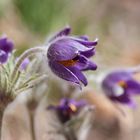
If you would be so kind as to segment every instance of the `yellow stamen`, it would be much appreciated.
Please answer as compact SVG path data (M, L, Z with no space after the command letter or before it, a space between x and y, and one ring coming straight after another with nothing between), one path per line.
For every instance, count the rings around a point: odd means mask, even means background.
M71 104L69 106L72 111L75 112L77 111L77 107L75 105Z
M62 61L58 61L59 63L65 66L71 66L76 65L74 64L78 61L76 60L64 60Z
M126 82L121 80L121 81L118 82L118 83L121 87L126 88L127 87L127 83Z

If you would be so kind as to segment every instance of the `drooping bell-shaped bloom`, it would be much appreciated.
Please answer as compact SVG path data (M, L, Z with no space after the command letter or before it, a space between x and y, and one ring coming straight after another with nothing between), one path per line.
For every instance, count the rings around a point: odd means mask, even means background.
M81 100L77 101L73 99L66 98L62 98L64 99L61 99L59 104L56 106L52 106L52 105L48 107L48 109L52 109L57 111L58 115L58 116L60 119L62 123L64 123L70 120L72 116L78 113L80 109L86 105L87 104L85 100Z
M0 40L0 63L5 63L8 59L9 54L12 52L14 46L12 41L7 39L7 37L1 37Z
M104 79L102 82L102 86L103 90L105 93L111 100L121 102L119 103L127 104L133 106L135 106L135 103L132 98L133 95L140 95L140 82L135 79L134 76L137 72L140 72L140 68L138 65L138 67L130 69L114 71L110 72Z
M49 65L52 71L59 77L63 79L79 85L80 85L81 81L86 87L87 83L87 80L85 76L83 75L82 71L89 70L96 70L97 66L96 64L89 60L89 58L93 56L95 53L95 47L97 44L97 39L94 41L89 41L87 37L85 36L73 37L75 36L69 36L70 32L70 28L68 27L66 27L58 33L51 39L49 43L50 43L47 54L48 60Z

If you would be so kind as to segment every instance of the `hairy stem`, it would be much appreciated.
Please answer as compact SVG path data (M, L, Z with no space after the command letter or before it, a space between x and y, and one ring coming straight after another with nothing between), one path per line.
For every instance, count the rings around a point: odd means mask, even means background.
M77 140L76 136L74 132L71 128L67 128L69 129L66 129L64 134L67 140Z
M1 140L1 135L2 125L2 121L4 112L4 108L3 111L1 108L0 113L0 138Z
M31 127L32 135L32 139L35 140L35 136L34 123L34 116L37 105L38 105L38 101L34 99L31 99L27 104L27 106L29 110L30 115Z
M10 96L4 94L0 94L0 140L2 135L1 133L2 131L2 123L4 112L9 103L11 103L13 100L14 99Z
M23 55L22 53L18 59L18 61L17 61L11 76L11 81L15 81L15 78L17 74L18 70L20 66L24 60L26 58L27 58L33 54L39 53L43 53L46 52L46 48L44 47L43 47L39 46L41 47L37 47L31 48L29 49L24 52L23 51Z

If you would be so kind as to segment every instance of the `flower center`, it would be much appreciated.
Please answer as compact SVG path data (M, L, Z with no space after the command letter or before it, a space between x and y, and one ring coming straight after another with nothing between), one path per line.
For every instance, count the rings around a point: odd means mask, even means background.
M117 96L117 97L122 95L123 93L124 95L124 91L127 87L127 83L124 81L122 80L117 83L119 84L114 87L115 92L115 96Z
M127 83L124 81L122 80L117 83L123 88L127 88Z
M124 88L123 88L120 86L115 86L114 89L114 93L116 97L118 97L124 94Z
M65 60L59 61L57 62L67 67L70 66L74 66L78 60L79 58L77 55L76 57L70 60Z
M77 107L75 105L71 104L69 106L72 111L75 112L77 111Z

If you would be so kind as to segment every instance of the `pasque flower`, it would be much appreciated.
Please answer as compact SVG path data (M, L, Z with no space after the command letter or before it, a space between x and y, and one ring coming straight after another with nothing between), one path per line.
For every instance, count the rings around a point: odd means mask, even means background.
M7 39L7 37L1 37L0 40L0 63L5 63L7 60L9 55L12 51L13 50L13 46L14 46L12 41Z
M81 100L77 101L73 99L66 98L62 98L60 101L60 103L56 106L51 105L47 108L50 109L56 110L61 121L62 122L64 123L68 121L68 119L69 121L71 117L79 112L79 110L87 104L85 100Z
M135 105L135 102L132 100L132 96L135 95L139 95L140 93L140 82L134 79L134 74L138 72L139 72L140 67L135 67L137 68L123 70L113 71L106 76L102 82L102 87L105 93L111 100L121 102L119 103L127 104L133 106Z
M87 83L87 80L85 76L83 75L82 71L89 70L96 70L97 67L96 64L89 60L89 58L93 56L95 53L95 47L97 44L97 39L94 41L89 41L87 37L88 36L78 36L80 37L69 36L70 32L70 28L68 27L66 27L54 36L50 41L50 43L47 54L48 60L49 65L52 71L59 77L63 79L77 84L80 85L81 81L86 87Z

